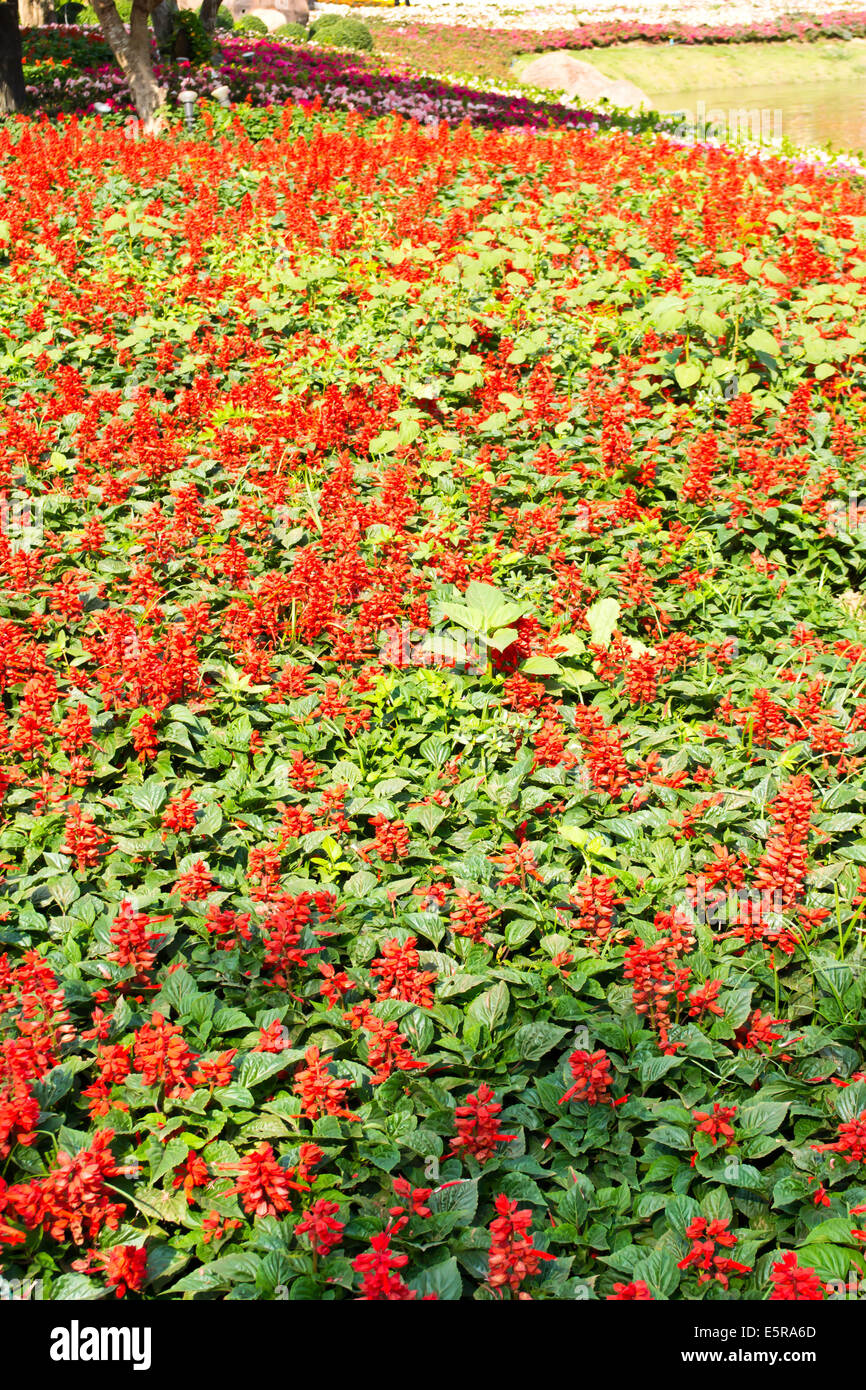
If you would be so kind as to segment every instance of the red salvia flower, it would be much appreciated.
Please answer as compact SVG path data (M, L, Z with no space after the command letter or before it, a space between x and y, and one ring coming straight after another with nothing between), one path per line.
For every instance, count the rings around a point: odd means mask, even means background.
M292 1210L290 1193L306 1191L307 1184L294 1181L287 1170L276 1159L271 1145L264 1141L255 1151L243 1157L238 1165L219 1164L220 1169L238 1172L237 1184L226 1195L238 1194L245 1211L254 1216L273 1216Z
M357 1119L345 1105L345 1097L354 1084L351 1079L334 1077L326 1068L330 1058L320 1056L319 1047L311 1046L305 1051L305 1064L295 1072L294 1092L301 1097L303 1113L310 1119L314 1120L325 1114L352 1120Z
M715 1147L724 1140L723 1147L730 1147L735 1141L734 1130L730 1122L737 1113L737 1106L723 1106L714 1102L712 1113L700 1111L692 1111L692 1119L696 1121L695 1132L703 1133L711 1138Z
M799 1265L796 1251L787 1251L781 1260L773 1264L771 1274L773 1290L770 1296L770 1301L822 1301L827 1295L827 1286L819 1279L813 1267Z
M189 1070L195 1058L182 1036L181 1026L169 1024L160 1013L154 1012L150 1024L143 1025L134 1035L133 1054L135 1069L142 1074L145 1085L165 1085L167 1095L179 1096L188 1095L192 1089L189 1079Z
M391 1232L383 1232L371 1237L370 1250L359 1255L352 1262L352 1269L363 1275L358 1298L363 1301L414 1301L417 1297L417 1291L410 1289L395 1271L404 1268L408 1263L408 1256L391 1251Z
M581 1101L591 1105L610 1103L610 1088L613 1079L609 1069L610 1061L607 1053L603 1049L593 1053L581 1050L574 1051L568 1059L574 1081L574 1085L557 1102L561 1105L571 1100Z
M613 1293L606 1296L607 1301L653 1301L653 1297L645 1281L639 1280L631 1283L615 1283L613 1287Z
M491 1241L490 1245L488 1283L493 1290L508 1288L514 1293L518 1291L522 1282L538 1273L541 1262L554 1259L553 1255L535 1247L529 1234L532 1218L531 1209L519 1209L517 1201L500 1194L493 1200L497 1215L489 1226Z
M342 1242L345 1223L336 1219L341 1207L338 1202L325 1199L320 1199L313 1203L302 1219L295 1227L295 1235L308 1235L313 1250L317 1255L327 1256L331 1250Z
M512 1142L516 1136L501 1133L499 1115L503 1107L495 1098L495 1094L486 1083L482 1083L475 1093L469 1094L463 1104L455 1108L456 1135L451 1141L451 1152L458 1155L464 1153L473 1156L482 1167L494 1156L497 1144Z
M411 936L401 943L396 937L385 942L382 956L373 960L370 966L371 973L380 978L376 998L383 999L390 998L416 1004L424 1008L431 1008L435 1001L430 985L436 980L438 971L420 971L416 937Z

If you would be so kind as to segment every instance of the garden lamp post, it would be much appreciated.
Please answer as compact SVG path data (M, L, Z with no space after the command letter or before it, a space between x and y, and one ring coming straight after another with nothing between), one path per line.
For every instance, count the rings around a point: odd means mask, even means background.
M230 90L228 86L223 84L214 88L212 94L213 96L222 107L226 108L230 108Z
M187 127L192 130L194 122L194 109L197 98L197 93L189 89L182 89L178 95L178 100L183 106Z

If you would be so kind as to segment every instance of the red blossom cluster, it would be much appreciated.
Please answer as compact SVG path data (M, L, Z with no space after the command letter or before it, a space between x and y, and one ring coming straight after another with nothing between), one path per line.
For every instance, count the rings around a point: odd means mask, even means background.
M313 1121L323 1115L330 1115L351 1120L358 1119L345 1105L346 1093L353 1088L353 1081L349 1078L336 1078L326 1068L331 1058L322 1058L319 1048L312 1044L305 1052L305 1064L296 1070L293 1090L301 1097L303 1113Z
M191 1091L190 1070L196 1058L183 1037L181 1025L169 1023L159 1012L154 1012L150 1023L142 1025L135 1033L133 1045L133 1058L135 1070L140 1072L145 1085L164 1086L167 1096L187 1096Z
M690 968L676 964L690 950L693 940L689 924L678 912L656 913L655 927L662 932L650 945L638 938L625 950L624 976L632 982L633 1007L638 1014L647 1016L658 1036L661 1049L665 1054L673 1054L682 1044L670 1041L671 1003L682 1004L688 997Z
M625 900L615 895L615 879L610 876L589 876L576 883L573 892L568 895L568 903L577 910L577 916L571 919L569 928L584 935L579 943L597 951L613 933L616 910Z
M482 1166L494 1156L498 1144L512 1142L516 1136L501 1133L499 1115L503 1107L495 1098L495 1093L483 1082L475 1093L469 1094L462 1105L455 1107L455 1118L456 1134L451 1141L451 1151L456 1154L469 1154Z
M222 1163L217 1165L222 1171L237 1171L237 1182L226 1195L239 1195L243 1209L253 1216L273 1216L292 1210L291 1192L305 1192L309 1185L295 1168L286 1167L278 1161L270 1144L263 1142L256 1150L246 1155L235 1165Z
M410 1258L404 1253L396 1253L391 1248L392 1232L386 1231L371 1237L369 1250L357 1256L352 1262L352 1268L362 1276L358 1298L363 1301L414 1301L418 1296L416 1290L410 1289L397 1272L408 1264Z
M156 951L151 945L166 934L147 930L153 922L171 920L165 915L154 917L134 910L130 901L124 900L110 928L111 951L105 956L123 970L132 969L132 977L122 988L150 986L150 977L156 961Z
M144 1284L147 1271L147 1251L144 1245L139 1246L118 1244L105 1251L90 1250L84 1259L71 1261L72 1268L77 1271L87 1273L95 1269L101 1269L104 1274L106 1286L115 1291L116 1298L123 1298L127 1292L138 1292Z
M345 1223L336 1219L341 1209L338 1202L322 1198L312 1203L302 1219L295 1227L295 1236L307 1235L314 1253L321 1256L326 1256L342 1242Z
M749 1273L752 1268L719 1253L722 1249L732 1249L738 1238L728 1230L729 1218L708 1219L701 1217L693 1220L686 1229L685 1235L692 1243L691 1251L677 1264L680 1269L696 1269L698 1273L698 1284L716 1281L724 1288L729 1288L729 1275Z
M416 937L410 936L402 943L396 937L386 941L382 948L383 955L373 960L370 966L371 973L379 979L377 999L392 998L419 1005L424 1008L431 1008L435 1000L431 987L437 978L438 971L420 971Z
M797 1253L793 1251L787 1251L780 1261L773 1263L771 1271L772 1290L769 1301L821 1301L826 1297L827 1287L819 1278L812 1267L799 1265Z
M488 1284L495 1290L507 1289L516 1294L524 1280L537 1274L542 1261L554 1260L553 1255L536 1247L529 1233L532 1221L532 1212L529 1208L520 1209L516 1200L512 1200L502 1193L493 1200L497 1215L489 1225L490 1241Z
M840 1122L838 1129L838 1139L833 1143L810 1146L820 1151L836 1153L842 1156L848 1164L863 1162L866 1158L866 1110L862 1110L854 1119Z
M611 1103L610 1090L613 1080L610 1070L610 1060L606 1051L602 1049L594 1053L583 1050L577 1050L572 1053L568 1060L574 1083L558 1102L561 1105L573 1100L592 1105Z

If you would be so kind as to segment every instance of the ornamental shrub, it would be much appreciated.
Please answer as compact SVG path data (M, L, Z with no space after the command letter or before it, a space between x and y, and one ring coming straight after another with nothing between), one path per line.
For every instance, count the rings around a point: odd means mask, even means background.
M337 14L325 14L312 22L309 26L309 34L314 37L317 32L328 27L332 27L343 22L348 17Z
M320 30L316 37L318 42L328 45L365 51L372 51L374 45L372 35L365 25L353 18L345 18Z
M288 23L281 26L273 32L272 37L302 41L308 37L308 31L303 25L295 23Z
M100 26L100 20L95 10L90 6L84 6L74 22L82 26L89 25ZM128 25L131 17L132 7L132 0L116 0L116 7L121 20Z
M193 66L198 66L209 61L213 53L213 42L198 14L190 10L181 10L173 15L171 28L167 36L159 45L161 54L174 60L185 59Z
M235 31L261 34L266 35L268 32L267 26L261 19L256 16L250 15L245 15L235 23L234 27Z

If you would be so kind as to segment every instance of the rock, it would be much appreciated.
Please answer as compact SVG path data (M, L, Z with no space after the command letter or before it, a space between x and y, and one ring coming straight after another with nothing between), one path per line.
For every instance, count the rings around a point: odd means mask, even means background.
M307 24L309 16L309 8L307 0L273 0L270 5L260 7L255 0L222 0L236 21L247 14L261 19L267 25L269 33L287 23Z
M624 79L609 79L590 64L576 58L565 52L557 52L536 58L520 72L520 82L546 90L564 92L567 97L595 105L605 98L613 105L623 107L651 107L650 98L634 84Z

